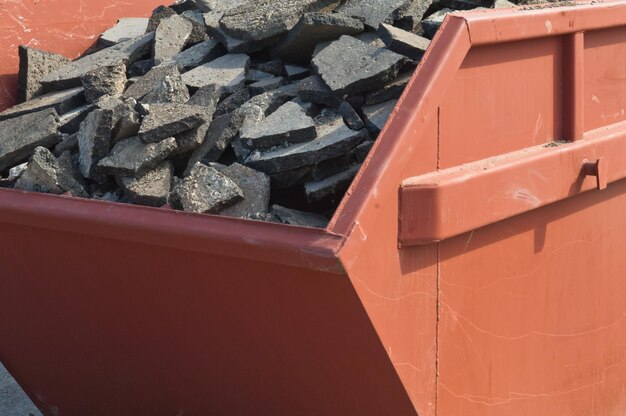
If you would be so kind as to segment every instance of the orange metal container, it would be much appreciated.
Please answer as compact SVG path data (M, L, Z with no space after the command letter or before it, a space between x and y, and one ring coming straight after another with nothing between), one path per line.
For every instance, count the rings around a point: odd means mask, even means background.
M626 1L592 1L565 7L470 12L448 16L373 150L326 231L0 189L0 358L46 415L441 415L591 415L620 416L626 414L626 169ZM0 12L0 25L14 18L6 4ZM45 2L34 2L42 10L56 8Z

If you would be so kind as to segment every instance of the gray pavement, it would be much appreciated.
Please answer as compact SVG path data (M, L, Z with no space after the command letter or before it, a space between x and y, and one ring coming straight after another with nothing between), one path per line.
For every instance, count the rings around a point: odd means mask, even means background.
M2 364L0 362L0 416L41 416L41 414L16 382L10 375Z

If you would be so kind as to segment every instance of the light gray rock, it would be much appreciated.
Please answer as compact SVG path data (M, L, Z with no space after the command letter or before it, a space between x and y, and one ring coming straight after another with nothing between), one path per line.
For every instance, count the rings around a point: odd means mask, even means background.
M186 103L189 99L189 92L182 79L179 70L173 65L158 67L153 68L144 76L138 80L125 91L123 95L126 98L133 98L143 103L149 104L156 103Z
M347 0L336 10L344 15L361 18L369 28L376 29L382 23L392 23L393 20L392 15L398 9L406 5L411 0Z
M194 1L199 9L204 12L217 11L226 11L233 8L237 7L250 1L251 0L194 0Z
M209 85L215 85L224 89L225 92L231 93L242 87L245 81L245 75L250 63L250 58L244 54L229 54L223 56L183 74L183 80L187 86L194 88L199 88Z
M202 11L195 9L193 10L187 10L182 13L181 12L181 16L189 21L192 25L192 30L188 40L187 45L193 45L205 41L209 39L206 27L204 21L204 15Z
M169 61L175 63L181 71L187 71L224 55L224 47L212 39L207 40L192 46L178 54Z
M114 95L112 96L122 95L126 87L127 80L126 73L126 66L122 62L114 65L100 67L89 72L82 76L81 80L84 90L85 98L88 103L92 103L101 97L107 95Z
M278 145L286 143L299 143L311 140L315 138L317 133L315 123L311 117L307 116L303 108L297 104L292 102L287 102L261 122L242 128L241 133L241 138L245 145L254 149L266 149Z
M150 18L148 25L147 32L155 32L162 21L177 14L177 12L171 8L166 6L161 5L154 9Z
M0 121L20 116L31 113L38 112L50 108L55 110L57 114L61 115L76 108L84 104L84 91L82 87L76 87L68 90L50 93L11 107L0 113Z
M89 197L83 186L74 176L74 167L71 160L71 155L67 151L58 161L49 150L43 147L37 147L28 162L25 169L21 174L15 184L15 189L34 192L61 194L68 192L75 196L82 197Z
M108 155L111 147L111 137L113 126L113 110L103 109L98 109L91 112L81 124L78 134L79 160L79 165L81 173L84 177L102 183L105 179L103 174L99 171L98 166L99 161Z
M166 161L139 177L118 177L117 182L123 190L125 197L129 199L132 204L160 207L168 203L171 187L174 170L171 162Z
M116 25L102 33L99 39L99 43L104 47L109 47L117 44L126 41L142 36L147 32L149 18L121 18Z
M109 175L138 177L153 169L168 157L176 150L177 146L175 138L171 137L156 143L145 144L137 136L120 141L113 146L110 155L100 160L98 166L101 172Z
M193 24L187 19L179 15L174 15L161 21L156 30L153 51L153 58L157 64L172 58L182 51L188 40L193 29Z
M59 138L57 133L58 123L58 116L54 109L46 109L38 112L25 115L0 122L0 163L0 172L8 168L21 163L28 159L35 149L40 146L48 148L58 144Z
M206 113L204 107L182 104L151 104L149 110L149 115L144 118L139 132L139 136L144 143L157 142L195 128L206 122Z
M375 136L375 135L379 134L386 124L391 114L397 103L397 100L392 100L376 105L363 107L362 111L364 115L366 125L371 134Z
M19 91L19 102L23 102L44 94L44 89L41 83L41 79L46 75L58 69L64 65L70 62L70 59L60 55L21 45L18 47L19 63L18 81Z
M263 80L251 84L248 88L251 95L254 96L274 90L288 83L286 79L282 77L275 77Z
M385 24L381 24L379 27L378 32L381 38L389 49L397 53L405 56L413 60L417 60L421 59L430 44L430 40L407 31Z
M244 218L256 218L261 214L267 213L269 209L270 195L270 180L268 176L263 173L236 163L235 163L221 170L221 173L228 177L240 187L243 193L243 200L221 211L221 215Z
M177 205L181 206L183 210L195 213L217 213L234 204L242 200L244 196L242 189L233 181L222 173L218 172L215 168L209 167L201 163L197 163L191 170L191 171L174 190L175 198Z

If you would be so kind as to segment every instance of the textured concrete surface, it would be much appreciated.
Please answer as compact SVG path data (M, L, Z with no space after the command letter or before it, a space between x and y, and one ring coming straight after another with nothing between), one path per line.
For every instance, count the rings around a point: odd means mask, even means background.
M41 414L12 377L10 375L0 362L0 415L5 416L41 416Z

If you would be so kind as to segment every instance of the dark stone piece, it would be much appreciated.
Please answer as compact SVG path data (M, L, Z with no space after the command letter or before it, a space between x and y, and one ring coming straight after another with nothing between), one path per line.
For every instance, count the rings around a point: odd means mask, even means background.
M288 102L282 106L263 120L258 123L242 128L241 133L241 139L247 147L255 149L267 149L285 143L299 143L311 140L315 138L317 133L314 121L311 117L307 116L303 108L297 104L292 102Z
M234 204L242 200L244 196L242 189L233 181L229 178L215 169L207 166L201 163L197 163L179 185L174 190L177 205L181 206L183 210L196 213L217 213Z
M201 65L209 62L219 57L224 55L225 51L222 45L213 39L209 39L192 46L172 58L173 63L175 63L181 71L187 71Z
M454 11L448 8L445 8L434 13L426 18L421 22L424 34L426 38L432 39L442 24L447 14Z
M113 119L113 110L105 109L98 109L91 112L81 124L78 134L79 158L79 165L81 173L84 177L101 183L105 181L104 175L99 171L98 166L99 161L108 155L111 147L111 135L114 124Z
M339 110L343 117L344 121L349 128L353 130L360 130L366 127L365 126L359 115L349 103L344 101L340 106Z
M149 18L121 18L116 25L102 33L98 41L100 46L106 48L135 38L144 35L147 31L149 20Z
M381 38L389 49L397 53L405 56L413 60L417 60L421 59L430 44L430 40L387 24L381 24L379 27L378 32Z
M341 101L335 96L333 92L323 81L319 76L313 75L301 81L298 85L298 97L305 101L311 102L317 104L327 105L333 107L338 107Z
M364 21L366 26L372 29L376 29L382 23L392 23L393 19L392 17L394 12L409 3L412 0L346 0L343 4L338 7L337 11L345 15L359 18Z
M237 91L232 94L220 102L215 112L215 116L221 116L234 111L239 108L251 98L251 96L248 88L244 87Z
M126 70L126 66L122 63L113 65L100 67L89 72L82 76L81 80L84 90L85 98L88 103L92 103L101 97L107 95L111 95L115 96L123 94L127 83Z
M41 111L50 108L55 110L57 114L61 115L83 105L85 101L84 98L84 91L82 87L79 87L68 90L50 93L14 106L0 113L0 121L21 116L27 114Z
M254 96L274 90L288 83L284 78L280 77L274 77L267 79L251 84L248 88L251 95Z
M309 204L316 204L324 202L334 205L338 203L343 196L355 177L361 165L355 165L345 171L329 177L320 181L308 182L304 185L306 198Z
M282 223L290 225L314 228L326 228L329 222L327 218L319 214L305 212L287 208L279 205L273 205L270 212L279 219Z
M130 78L137 77L141 77L147 74L156 64L153 59L147 59L145 60L137 61L130 66L127 70L127 77Z
M310 68L306 67L291 65L285 65L285 71L287 75L287 80L292 81L301 80L309 76L310 76Z
M189 87L196 88L200 88L207 85L215 85L222 88L227 92L233 92L242 87L245 81L245 74L249 66L250 58L244 54L229 54L223 56L183 74L183 80Z
M171 161L167 161L162 163L155 168L138 177L118 177L117 182L122 189L126 198L133 204L157 207L160 207L168 203L174 170Z
M149 110L149 115L144 118L139 132L139 136L144 143L156 142L195 128L206 122L206 113L204 107L182 104L151 104Z
M101 172L105 174L119 176L130 176L137 177L154 168L171 155L177 147L176 140L172 137L156 143L145 144L137 136L119 141L113 146L110 155L100 160L98 166Z
M219 171L229 178L240 187L243 193L243 200L221 211L219 215L252 219L256 218L261 214L267 213L269 209L270 195L270 180L268 176L263 173L236 163L235 163Z
M19 94L18 100L20 103L44 94L44 89L40 81L46 75L56 70L70 62L70 59L60 55L21 45L18 48L19 59L18 88Z
M366 125L371 134L375 136L379 134L386 124L392 112L396 105L397 100L392 100L387 102L371 106L362 107L363 113Z
M156 31L160 23L164 20L172 16L177 15L177 12L171 8L166 6L158 6L153 12L149 20L148 26L146 32L152 32Z
M368 93L365 98L365 105L369 106L400 98L414 73L411 72L406 72L379 90Z
M193 29L193 24L187 19L179 15L174 15L161 21L156 30L152 56L157 64L172 58L182 51L188 40Z

